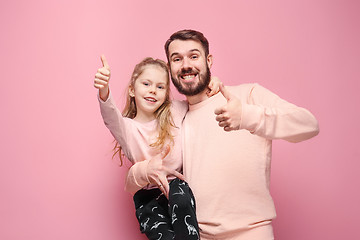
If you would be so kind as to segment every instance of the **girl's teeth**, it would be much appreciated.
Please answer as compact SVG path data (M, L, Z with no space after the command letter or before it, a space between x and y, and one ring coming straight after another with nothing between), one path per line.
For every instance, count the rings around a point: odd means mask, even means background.
M156 100L154 99L148 98L144 98L149 101L156 102Z

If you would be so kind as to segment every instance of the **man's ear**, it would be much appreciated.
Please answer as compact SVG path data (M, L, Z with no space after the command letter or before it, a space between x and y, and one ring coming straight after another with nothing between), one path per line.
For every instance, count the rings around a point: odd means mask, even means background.
M210 70L213 63L213 57L210 53L207 57L207 63Z

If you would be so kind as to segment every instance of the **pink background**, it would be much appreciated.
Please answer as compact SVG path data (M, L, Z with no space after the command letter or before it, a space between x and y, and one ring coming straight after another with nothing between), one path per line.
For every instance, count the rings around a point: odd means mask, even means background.
M126 168L119 168L111 158L112 138L102 122L94 89L92 83L96 70L101 64L99 56L104 52L112 68L112 90L121 108L123 89L135 64L147 55L165 59L163 44L172 32L186 28L192 28L202 31L210 41L210 50L214 56L213 74L229 85L251 82L258 82L287 100L310 110L320 120L321 134L308 142L293 144L282 141L274 142L271 191L277 207L278 218L274 222L276 240L360 239L359 229L360 201L359 184L360 152L358 144L359 122L360 15L359 1L343 0L206 1L200 2L192 0L172 1L64 0L54 1L44 0L22 1L0 1L1 98L0 171L0 239L8 240L33 239L41 240L84 239L88 240L145 239L139 232L130 195L123 191L123 181Z

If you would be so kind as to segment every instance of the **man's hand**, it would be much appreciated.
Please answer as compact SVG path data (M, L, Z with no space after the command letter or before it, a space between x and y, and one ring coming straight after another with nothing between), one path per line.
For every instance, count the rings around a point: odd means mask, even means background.
M223 95L226 99L227 100L227 104L215 110L216 117L216 121L218 121L218 126L223 127L225 131L239 130L241 125L241 121L242 107L240 100L229 92L221 82L220 86L220 90Z
M176 171L163 166L163 160L168 154L170 150L170 146L167 145L164 151L159 154L150 160L149 161L147 169L147 177L151 184L156 184L168 199L169 189L169 184L167 178L167 176L174 176L182 180L184 180L184 176L178 172Z
M104 55L101 55L101 59L103 67L102 67L98 69L96 75L95 73L94 86L95 88L99 89L99 94L100 98L104 101L106 101L109 95L109 88L110 72L110 68L108 63Z

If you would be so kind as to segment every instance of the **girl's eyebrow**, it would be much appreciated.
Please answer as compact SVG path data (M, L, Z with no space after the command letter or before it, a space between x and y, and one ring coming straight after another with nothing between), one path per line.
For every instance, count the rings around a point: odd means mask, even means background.
M152 81L150 79L146 78L139 78L139 80L144 81Z
M141 79L138 80L142 81L147 81L153 83L153 81L149 79L145 78ZM160 84L167 85L167 83L165 82L159 82L155 84L159 85Z

